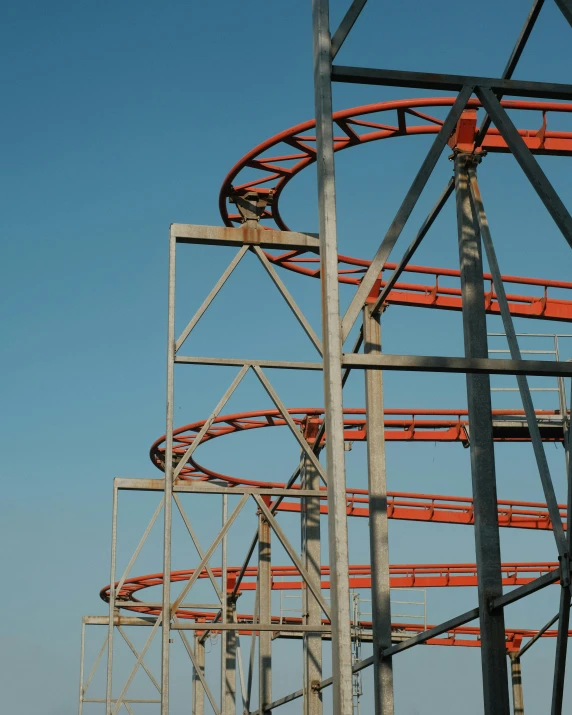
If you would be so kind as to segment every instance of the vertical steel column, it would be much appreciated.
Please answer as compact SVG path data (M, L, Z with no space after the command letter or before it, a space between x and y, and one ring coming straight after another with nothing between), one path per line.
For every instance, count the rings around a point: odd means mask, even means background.
M238 635L236 631L226 631L225 656L224 683L224 690L222 708L223 715L236 715L236 677L237 655ZM225 587L226 609L226 622L230 623L234 623L235 619L236 601L232 596L232 590Z
M228 636L227 631L221 630L221 711L222 715L231 715L226 711L227 675L226 671L227 665L227 646ZM225 534L222 541L221 550L221 559L222 563L221 574L221 591L222 595L221 610L221 619L223 623L227 623L227 599L226 595L227 583L227 535ZM228 496L224 493L222 496L221 528L224 527L228 514Z
M171 557L173 474L173 431L174 385L175 333L175 289L176 267L176 236L171 232L169 248L168 324L166 418L165 463L164 498L164 541L163 564L162 621L161 694L161 715L169 715L169 671L171 608L170 594L171 578Z
M83 707L84 685L84 672L85 650L85 623L82 621L81 638L80 665L80 675L79 696L78 715L82 715Z
M107 670L106 681L106 715L111 715L112 701L113 650L114 620L116 608L115 607L115 588L116 568L117 546L117 527L118 505L118 490L114 480L113 489L112 520L111 551L110 582L109 605L108 644Z
M317 588L321 588L320 497L304 497L302 501L301 528L302 561L310 577ZM306 633L303 637L303 668L304 696L303 715L322 715L322 693L316 686L322 681L322 639L320 633ZM322 607L307 586L302 592L305 621L306 625L321 625ZM320 489L320 478L317 470L310 460L303 454L303 466L301 476L302 489L315 490Z
M373 636L375 715L393 715L394 708L392 658L381 658L381 651L391 647L391 622L387 498L385 446L383 402L383 383L382 370L365 370L365 377L369 507L370 511L369 527L370 532L371 588ZM372 315L372 305L366 304L363 313L364 353L369 354L381 354L381 335L379 315Z
M259 513L259 538L258 561L259 596L259 622L267 625L271 620L271 527L263 513ZM272 701L272 634L270 630L259 631L259 715L265 715L270 712L267 707ZM263 497L267 504L269 497Z
M328 483L328 536L331 577L333 708L335 715L352 715L352 676L349 589L348 538L346 507L346 493L341 362L342 358L342 344L337 261L337 241L333 141L331 72L331 42L329 24L329 0L313 0L312 7L315 105L321 273L325 420L326 426L326 460Z
M566 669L566 662L568 646L568 636L570 620L570 608L572 593L570 585L564 587L561 582L558 631L553 682L552 706L551 711L552 715L561 715L562 711ZM572 447L570 423L566 416L566 403L564 400L564 412L563 416L564 428L564 444L566 453L567 479L568 484L567 497L566 541L568 553L572 552L572 465L570 457L570 451ZM572 410L572 383L571 385L571 412Z
M193 665L193 678L192 701L192 715L204 715L204 689L199 676L195 667ZM202 675L204 676L205 666L205 647L202 633L196 631L194 637L194 652L196 664L201 670Z
M472 482L474 504L475 538L480 617L484 710L488 715L508 715L510 709L509 702L505 644L504 614L501 608L491 612L489 605L492 600L502 595L500 548L490 386L490 375L466 375ZM481 243L469 189L468 166L475 158L458 153L455 159L455 179L462 299L462 309L465 351L467 357L488 358L488 352Z
M511 666L511 675L513 699L513 711L514 715L524 715L523 691L522 686L521 661L518 653L511 652L509 655Z

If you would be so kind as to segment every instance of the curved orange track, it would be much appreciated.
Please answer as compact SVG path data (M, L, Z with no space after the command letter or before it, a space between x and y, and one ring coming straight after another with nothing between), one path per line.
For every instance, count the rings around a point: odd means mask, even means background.
M289 230L280 212L280 201L283 190L294 177L316 161L315 120L309 120L285 130L258 145L239 160L224 179L219 195L219 209L224 224L230 227L242 221L239 213L228 214L229 201L235 192L254 190L260 194L272 194L272 199L262 216L262 221L273 221L279 229ZM342 132L334 138L334 151L338 152L372 142L418 135L436 135L441 128L442 120L428 111L453 105L455 97L441 97L390 101L347 109L333 113L333 124ZM510 285L507 290L511 313L515 316L572 322L572 282L503 275L503 283ZM409 265L404 272L417 276L413 281L399 281L387 297L387 304L405 305L458 311L462 308L459 270ZM537 122L536 128L520 129L520 134L531 151L536 154L572 156L572 132L554 131L548 129L554 114L572 114L572 104L513 100L502 100L503 106L529 123ZM313 253L293 251L277 255L267 251L267 257L275 264L308 276L319 277L319 260ZM358 284L370 261L339 254L339 279L341 283ZM487 152L508 152L507 146L496 128L490 127L481 148ZM499 314L500 310L492 284L485 297L487 313ZM481 106L477 99L472 99L467 106L478 110ZM383 270L392 271L397 264L386 263ZM382 271L377 289L384 286ZM534 293L523 293L525 286ZM486 280L491 281L491 275L485 274ZM246 180L247 173L255 177Z

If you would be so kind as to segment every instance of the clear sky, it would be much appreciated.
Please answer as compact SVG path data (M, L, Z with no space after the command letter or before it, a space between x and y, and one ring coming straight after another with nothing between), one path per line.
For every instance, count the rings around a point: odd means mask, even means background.
M0 40L3 91L1 184L2 280L2 512L3 619L0 629L0 684L5 710L18 715L70 715L76 711L81 615L106 613L97 592L108 583L112 477L159 475L148 459L148 446L164 431L167 241L170 222L219 225L218 190L227 171L245 152L274 133L313 116L310 0L245 4L134 0L86 2L24 0L3 4ZM371 0L338 59L343 64L492 75L500 74L529 8L529 0L383 3ZM426 136L358 148L337 160L340 251L362 257L372 256L430 143ZM572 281L570 250L510 156L490 156L481 169L482 189L503 272ZM199 355L312 356L304 337L253 258L244 262L188 345ZM399 715L427 712L481 713L478 649L425 648L401 656L395 668ZM461 445L388 447L388 480L390 490L470 495L468 453ZM286 480L297 462L298 448L288 434L240 435L200 450L205 462L229 473ZM461 354L461 315L392 307L383 317L385 348L390 352ZM391 523L391 552L393 563L473 562L474 546L471 528ZM517 72L517 78L570 82L572 32L548 0ZM394 375L386 377L387 407L466 407L462 377ZM204 369L178 374L177 424L206 418L232 379L231 372ZM543 500L529 445L498 447L499 497ZM198 306L233 252L190 250L179 279L187 306L180 308L181 321ZM525 701L533 713L547 711L554 641L537 644L523 662ZM283 211L292 229L317 231L315 177L311 170L294 181L283 196ZM124 497L120 506L120 568L124 567L157 503L152 494ZM457 266L454 214L451 204L421 247L416 263L453 268ZM503 561L554 561L552 535L505 531L502 536ZM507 612L507 622L514 627L540 627L557 611L558 592L549 590ZM314 375L271 375L288 405L322 405L320 380ZM429 622L436 623L475 604L474 589L427 592ZM412 90L336 86L335 108L424 94ZM277 643L275 696L297 689L295 645ZM452 171L444 155L400 243L405 246ZM318 330L319 284L288 274L283 278ZM568 158L540 162L570 210L572 166ZM270 403L251 377L228 404L228 411L265 408ZM173 715L187 713L189 667L178 650ZM365 485L365 448L357 444L348 456L348 483ZM161 571L159 531L135 566L134 573ZM189 506L206 544L219 516L207 504ZM350 549L354 563L368 560L365 522L350 526ZM230 558L238 562L255 525L252 507L232 542ZM547 447L560 499L565 491L562 448ZM192 567L198 561L179 531L173 566ZM518 330L572 333L570 325L520 320ZM348 382L347 406L363 406L363 381L356 375ZM332 2L332 24L337 24L349 0ZM95 632L86 652L91 659L105 636ZM496 395L495 406L518 406L515 399ZM564 116L552 127L572 130L572 122ZM103 680L94 678L94 697L101 697ZM296 521L284 519L287 530L296 535ZM526 128L540 128L539 112ZM102 712L102 705L91 705L86 714Z

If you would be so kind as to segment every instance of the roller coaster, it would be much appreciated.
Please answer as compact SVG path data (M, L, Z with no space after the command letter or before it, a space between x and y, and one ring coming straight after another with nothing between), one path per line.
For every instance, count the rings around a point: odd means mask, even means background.
M194 631L196 648L211 633L222 637L221 705L219 710L205 680L205 665L196 649L193 656L193 715L202 715L205 692L215 713L264 713L302 697L305 715L321 713L321 690L334 684L334 711L347 715L334 675L327 680L310 679L311 668L306 662L302 689L272 702L269 664L259 666L260 709L251 710L252 658L247 696L242 683L242 710L236 702L236 640L240 635L259 640L260 660L270 661L270 638L302 639L305 659L312 646L314 656L324 639L335 641L339 624L320 594L340 589L335 565L310 563L308 542L301 561L291 554L274 520L279 513L299 513L308 540L310 511L319 526L320 515L373 519L370 489L345 488L336 505L331 499L332 483L320 466L318 455L337 439L339 443L367 442L368 450L383 452L385 442L416 443L459 443L471 450L479 429L473 408L455 410L385 407L373 437L367 408L339 409L338 433L333 435L326 407L286 407L275 395L256 361L219 362L243 366L240 374L210 417L170 429L150 446L151 463L165 475L165 487L152 480L139 488L233 495L257 498L259 525L243 565L209 566L215 547L224 544L234 511L211 549L202 553L198 568L115 578L99 594L109 606L109 647L114 624L161 626L168 636L170 628ZM176 356L186 338L246 252L256 253L317 348L326 356L327 350L304 321L275 268L324 281L324 257L309 235L294 234L281 213L281 196L292 179L321 159L319 117L286 129L255 147L233 166L220 188L219 209L225 229L204 231L205 244L236 245L241 250L178 340L172 340L171 363L190 361ZM477 111L492 109L481 97L466 100L448 136L442 113L458 110L458 96L389 101L333 112L332 154L373 142L421 135L446 142L456 157L468 157L476 163L489 153L515 153L515 138L500 127L479 127ZM460 196L458 179L449 183L401 263L337 254L337 283L366 289L366 303L380 311L395 306L466 312L466 277L461 270L411 264L412 254L451 195ZM265 481L224 474L197 460L201 445L236 433L285 427L297 435L302 447L302 464L289 481ZM502 316L505 326L511 318L572 322L572 282L501 274L496 276L481 271L483 314ZM558 443L569 449L570 412L566 407L563 373L558 373L560 409L503 409L490 410L491 443L532 443L538 455L543 443ZM525 127L515 131L530 156L572 157L572 131L552 130L572 115L572 103L502 99L498 106ZM388 491L383 495L385 519L472 526L483 518L476 497ZM385 641L382 662L411 644L489 648L481 628L466 625L479 616L478 608L470 617L442 625L390 622L390 644ZM479 563L392 564L386 561L387 588L481 588ZM497 527L554 532L557 543L570 518L570 504L495 499ZM562 569L568 554L560 550L558 561L500 563L499 585L514 589L534 589L538 583L553 584L569 594L569 578ZM503 628L504 649L513 666L514 711L523 692L514 679L520 668L520 656L539 638L563 639L572 635L561 612L559 628ZM246 371L254 368L277 408L219 414ZM379 622L361 618L348 621L352 642L374 643L373 657L352 663L352 673L374 664L377 678L384 678L375 651ZM348 564L345 588L375 591L380 583L373 564ZM195 582L208 580L219 590L220 606L206 608L182 602ZM305 611L296 616L270 613L271 592L300 592ZM277 566L269 560L271 526L295 563ZM256 594L255 609L248 614L236 611L237 598L248 591ZM129 682L119 698L113 699L108 679L107 715L120 710ZM163 602L145 601L145 590L160 588ZM184 584L183 592L172 601L170 584ZM182 238L172 230L175 242L194 242L192 230ZM260 548L258 567L250 564L257 540ZM376 699L376 714L393 712L385 700L383 708ZM353 351L357 353L366 337L363 330ZM166 612L174 622L165 630ZM280 249L282 233L288 249ZM170 316L174 315L174 284ZM479 195L472 193L473 208Z

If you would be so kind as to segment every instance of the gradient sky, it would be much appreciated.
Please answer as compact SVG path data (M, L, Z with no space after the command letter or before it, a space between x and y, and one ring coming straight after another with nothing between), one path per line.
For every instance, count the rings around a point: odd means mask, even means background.
M106 613L98 590L108 583L112 482L114 476L158 477L148 458L148 447L164 430L165 353L168 225L172 222L219 225L218 190L227 171L245 152L274 133L313 116L310 0L245 4L134 0L22 2L3 5L0 38L3 95L0 223L5 251L1 269L3 492L1 519L4 618L0 630L0 684L6 711L19 715L76 713L81 615ZM371 0L338 59L340 63L493 76L501 73L529 7L529 0L387 4ZM426 136L360 147L337 160L340 252L363 257L372 256L430 144ZM255 260L249 255L188 343L195 354L309 357L312 349ZM490 156L481 167L482 191L503 272L572 281L570 250L510 156ZM433 712L475 714L481 712L478 649L424 648L402 655L396 665L396 695L399 715ZM388 483L391 490L470 495L468 452L459 445L393 445L388 446ZM238 435L200 450L212 468L262 479L286 480L297 463L298 447L288 434L267 430L265 435ZM461 355L461 314L391 308L382 318L386 351ZM391 523L392 563L473 562L474 546L471 528ZM542 13L515 77L569 83L571 32L550 0ZM386 377L387 407L466 407L463 377L391 374ZM235 373L204 368L177 373L177 425L207 417ZM179 267L181 323L198 306L232 255L230 249L188 250ZM543 500L529 445L497 448L500 498ZM539 642L523 661L526 706L533 712L546 712L555 642ZM120 506L119 569L124 567L157 503L156 495L123 495ZM317 231L315 176L309 169L284 192L282 211L292 229ZM416 263L453 268L458 264L453 206L449 205L420 248ZM502 540L503 560L554 561L552 535L504 530ZM550 589L507 611L507 623L516 627L541 627L557 610L558 592ZM274 374L271 378L289 406L322 405L319 377ZM474 605L475 590L440 590L427 592L428 620L435 623ZM336 86L334 108L426 94L391 88ZM297 643L276 644L275 696L297 689ZM399 255L451 173L444 154L395 252ZM283 279L318 330L319 282L287 274ZM250 376L228 404L226 412L265 408L270 402ZM188 714L189 666L177 649L172 715ZM540 162L570 210L571 161L547 158ZM188 506L205 544L214 535L219 512L197 500ZM254 528L254 508L238 522L228 557L238 563ZM160 528L142 553L133 573L161 571ZM365 485L365 447L357 444L348 455L348 484ZM353 562L367 561L366 523L350 525L350 549ZM178 522L174 568L193 567L197 559ZM565 493L562 448L547 446L559 498ZM519 320L521 331L572 333L568 325ZM347 406L363 406L363 380L354 375L348 383ZM85 653L92 659L105 635L93 632ZM350 0L332 2L332 25L336 25ZM495 395L495 406L519 406L506 395ZM95 676L93 696L101 698L103 679ZM526 128L539 129L542 116L535 112ZM296 538L296 520L284 518L285 527ZM551 128L572 129L564 115ZM572 356L572 340L563 341L565 358ZM85 715L104 712L102 705L90 705ZM489 320L490 330L499 331L499 320Z

